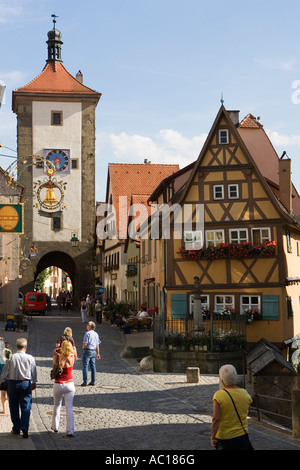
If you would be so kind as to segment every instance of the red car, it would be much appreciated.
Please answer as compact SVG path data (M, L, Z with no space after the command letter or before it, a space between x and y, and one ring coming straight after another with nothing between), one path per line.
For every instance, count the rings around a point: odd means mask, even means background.
M25 314L30 315L34 313L38 314L39 315L45 315L46 307L46 294L41 292L27 292L25 295L25 304L24 302L25 310Z

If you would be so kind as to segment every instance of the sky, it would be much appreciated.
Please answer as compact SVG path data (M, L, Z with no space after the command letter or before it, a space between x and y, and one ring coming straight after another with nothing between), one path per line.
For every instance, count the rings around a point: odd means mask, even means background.
M259 118L280 158L284 150L292 162L292 180L300 193L300 5L299 0L265 0L246 2L227 0L204 1L199 0L0 0L0 29L1 47L0 80L6 84L5 100L0 109L0 143L5 146L1 150L0 165L6 170L16 155L16 116L12 111L12 91L28 83L43 70L47 57L47 33L53 26L51 15L58 15L56 26L62 34L62 57L64 65L73 76L81 69L83 76L84 84L102 94L96 110L96 201L104 201L109 163L143 163L145 159L154 163L179 164L181 168L196 160L219 110L222 96L226 110L240 110L240 121L249 113Z

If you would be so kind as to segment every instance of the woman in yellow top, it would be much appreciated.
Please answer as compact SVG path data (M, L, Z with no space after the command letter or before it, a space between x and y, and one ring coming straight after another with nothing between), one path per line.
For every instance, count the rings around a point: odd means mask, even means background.
M252 447L248 435L247 418L249 407L252 402L252 398L245 389L237 387L237 373L234 366L229 364L221 367L219 371L220 389L213 395L213 414L211 432L211 444L218 449L225 450L250 450Z

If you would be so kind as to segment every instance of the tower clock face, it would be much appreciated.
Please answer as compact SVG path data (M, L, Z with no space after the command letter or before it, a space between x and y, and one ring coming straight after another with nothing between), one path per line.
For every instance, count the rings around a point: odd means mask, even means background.
M46 162L50 162L50 164L46 164L48 168L52 168L57 172L65 173L69 173L70 169L70 165L69 151L67 150L62 150L57 149L53 150L47 151L46 156Z

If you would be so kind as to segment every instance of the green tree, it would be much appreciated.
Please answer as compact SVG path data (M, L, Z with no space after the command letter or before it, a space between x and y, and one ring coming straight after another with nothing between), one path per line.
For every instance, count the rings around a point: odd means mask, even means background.
M43 291L45 282L53 273L53 268L51 267L44 270L37 276L34 287L36 290L40 290Z

